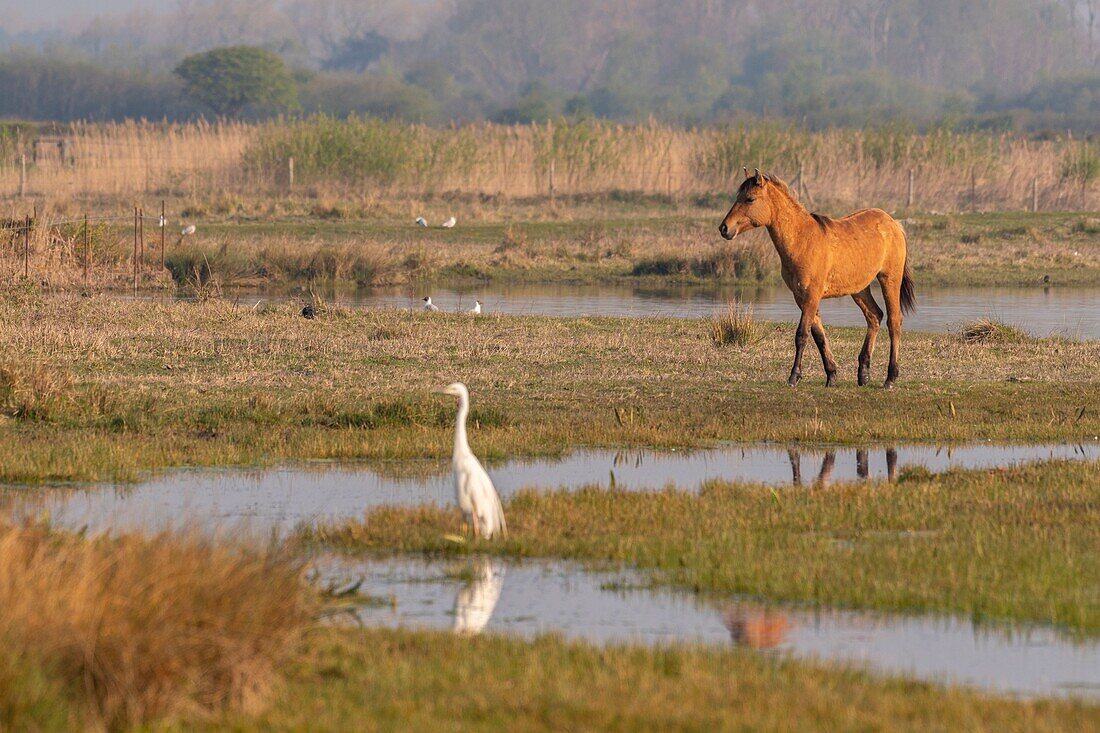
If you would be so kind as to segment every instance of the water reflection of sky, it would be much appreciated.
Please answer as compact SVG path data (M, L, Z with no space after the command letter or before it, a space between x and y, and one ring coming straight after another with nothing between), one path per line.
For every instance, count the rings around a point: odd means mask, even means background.
M467 310L479 298L488 313L566 316L647 316L689 318L707 317L733 299L751 303L759 320L795 322L800 314L789 291L782 287L757 288L742 286L686 286L542 284L490 284L459 288L377 288L328 294L330 302L356 307L414 309L422 308L421 298L429 294L442 310ZM1085 289L1043 288L920 288L918 283L918 310L906 317L905 325L909 330L942 332L955 329L975 318L991 318L1012 324L1038 336L1058 335L1069 338L1100 339L1100 291ZM823 301L820 315L827 326L865 326L862 314L848 297ZM277 291L230 291L229 297L275 301L299 297L287 290ZM883 302L876 286L875 296L881 306Z
M1071 694L1100 700L1100 642L1074 642L1045 627L980 626L958 618L928 615L912 616L772 606L736 599L720 602L668 590L607 590L609 581L621 580L622 576L591 573L568 563L547 562L515 564L479 559L448 564L409 559L370 560L326 559L319 564L324 574L335 581L363 577L362 592L391 599L393 603L361 608L358 616L371 625L441 628L470 633L479 631L512 633L527 637L551 631L597 643L636 642L651 644L690 642L742 646L834 662L850 663L933 681L963 683L992 691L1029 696L1061 696Z

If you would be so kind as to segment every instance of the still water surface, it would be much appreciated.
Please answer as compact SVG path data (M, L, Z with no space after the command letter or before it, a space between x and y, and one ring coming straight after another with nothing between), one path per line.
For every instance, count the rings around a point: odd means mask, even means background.
M0 490L0 506L20 516L48 516L53 525L95 531L162 528L189 525L222 532L245 526L257 531L286 530L304 522L360 518L370 507L452 503L453 491L449 461L405 461L370 463L316 463L272 469L186 469L169 471L136 485ZM656 490L671 485L693 491L714 480L743 481L777 486L889 478L917 467L934 473L954 469L996 468L1048 460L1100 460L1100 441L1077 444L1023 445L974 444L950 447L916 444L869 447L787 447L770 444L725 445L706 450L680 451L583 449L555 459L518 458L487 466L500 495L508 497L522 489L575 489L590 486L628 490Z
M959 618L930 615L915 616L763 604L743 599L717 601L670 590L614 590L632 584L630 575L591 572L566 562L511 563L483 558L447 563L404 558L362 561L328 558L320 560L321 573L334 584L362 579L361 592L390 601L362 605L356 612L361 622L376 626L450 629L463 634L494 632L531 637L548 631L596 643L627 642L660 645L682 642L744 647L762 653L856 665L879 671L939 682L964 684L993 692L1025 696L1077 696L1100 701L1100 642L1071 640L1048 627L983 625Z

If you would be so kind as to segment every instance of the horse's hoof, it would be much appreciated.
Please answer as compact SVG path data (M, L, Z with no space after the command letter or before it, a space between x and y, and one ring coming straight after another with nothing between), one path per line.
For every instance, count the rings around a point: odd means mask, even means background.
M858 386L862 387L868 385L870 381L870 373L869 369L859 369L857 376L857 380Z
M890 379L884 383L884 389L888 390L892 390L893 389L895 385L894 380Z
M835 383L836 379L835 373L827 374L827 376L825 385L828 389L828 387L833 387Z
M792 374L789 378L787 383L789 387L796 387L800 380L800 375Z

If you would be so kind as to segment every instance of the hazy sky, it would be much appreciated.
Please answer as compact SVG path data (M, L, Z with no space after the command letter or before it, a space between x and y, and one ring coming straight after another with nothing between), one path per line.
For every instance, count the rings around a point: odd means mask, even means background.
M174 0L0 0L0 27L10 32L47 30L52 29L70 29L84 25L89 19L97 15L120 15L139 8L161 10L172 6Z

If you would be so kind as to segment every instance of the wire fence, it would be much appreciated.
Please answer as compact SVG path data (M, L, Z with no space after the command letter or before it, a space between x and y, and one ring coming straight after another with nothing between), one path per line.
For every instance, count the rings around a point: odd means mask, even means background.
M138 288L154 266L159 252L159 272L163 272L166 264L168 238L167 231L171 224L167 216L165 203L161 201L159 214L146 214L142 207L135 207L130 214L87 214L76 217L58 217L40 216L37 211L19 218L0 219L0 243L3 265L8 275L30 280L33 270L36 275L41 274L46 282L61 275L63 270L71 276L74 265L86 288L90 286L94 268L108 268L115 278L127 268L132 274L133 288ZM181 229L178 241L195 231L193 225ZM146 225L151 223L150 236L147 242ZM154 264L149 263L149 253L154 254ZM127 247L132 239L132 251Z

